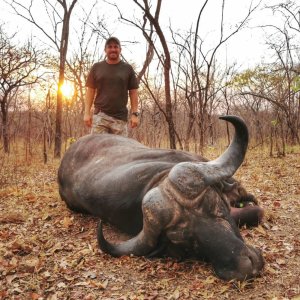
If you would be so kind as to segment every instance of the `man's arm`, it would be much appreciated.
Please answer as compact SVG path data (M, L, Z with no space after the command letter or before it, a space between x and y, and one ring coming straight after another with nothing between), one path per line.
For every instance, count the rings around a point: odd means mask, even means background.
M129 90L130 103L131 107L131 113L134 112L138 112L138 90L136 89L131 89L133 90ZM139 120L138 116L131 114L130 123L131 128L134 128L138 126Z
M92 119L91 110L94 100L96 91L97 90L89 87L88 86L86 92L85 105L84 118L84 122L86 126L91 127L92 125Z

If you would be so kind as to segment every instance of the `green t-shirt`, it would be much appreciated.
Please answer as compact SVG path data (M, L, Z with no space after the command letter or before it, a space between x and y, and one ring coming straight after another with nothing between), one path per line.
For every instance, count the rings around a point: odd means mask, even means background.
M100 111L110 116L126 121L128 117L128 111L127 107L128 99L128 90L137 89L138 87L138 83L132 66L122 60L117 64L109 64L104 60L93 65L87 77L86 86L97 90L94 104L96 113Z

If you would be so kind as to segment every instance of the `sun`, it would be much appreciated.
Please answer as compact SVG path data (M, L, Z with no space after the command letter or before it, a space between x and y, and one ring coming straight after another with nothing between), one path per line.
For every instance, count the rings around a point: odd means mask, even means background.
M71 98L73 96L74 92L74 88L72 84L70 82L66 81L65 81L61 87L61 89L60 87L62 93L65 98Z

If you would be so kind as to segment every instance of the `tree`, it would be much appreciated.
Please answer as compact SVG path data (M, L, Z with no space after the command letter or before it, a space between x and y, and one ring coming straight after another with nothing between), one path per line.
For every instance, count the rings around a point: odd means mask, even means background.
M162 0L157 0L157 2L154 11L154 15L151 11L151 4L146 0L141 1L133 0L133 2L143 11L143 21L137 22L128 19L123 16L116 4L112 4L118 9L121 19L132 24L141 30L149 46L146 57L145 63L138 77L143 82L142 76L145 74L146 69L150 64L153 57L153 53L154 51L163 67L165 107L164 111L161 106L160 109L165 117L168 126L170 149L176 149L176 132L173 117L172 107L170 74L171 70L171 58L168 44L164 33L160 25L159 19L161 8ZM158 50L155 41L158 36L162 52Z
M170 71L171 71L171 58L169 49L167 41L159 22L159 18L161 7L162 0L158 0L156 6L154 16L151 12L149 4L147 0L143 0L143 4L136 0L132 0L143 12L145 20L146 18L149 22L151 27L153 26L158 37L163 50L163 54L159 56L164 68L164 79L165 101L165 114L166 120L168 124L170 144L170 149L176 149L176 138L175 127L173 117L172 107ZM148 40L152 46L154 42L153 37L148 35ZM144 35L146 32L144 30Z
M285 86L284 87L285 94L283 95L285 99L280 99L283 105L281 107L285 116L288 128L290 132L292 143L296 142L300 145L300 137L298 131L300 127L300 65L299 61L300 57L299 49L300 35L300 5L298 5L292 1L287 1L287 2L269 7L274 13L279 14L283 17L283 22L281 26L267 25L275 30L275 33L269 38L267 43L271 49L275 52L277 58L276 65L279 66L276 71L278 71L284 79Z
M105 36L107 34L105 21L103 16L101 19L97 14L97 21L94 21L92 13L95 9L96 1L88 10L82 9L80 22L75 34L74 35L72 40L76 47L69 52L65 76L68 81L72 82L74 89L74 94L71 101L66 101L65 110L67 116L72 118L74 123L70 128L72 127L72 136L70 130L67 136L68 138L76 136L80 136L86 133L86 128L82 124L82 119L84 108L85 88L85 84L89 70L94 63L99 60L103 51L99 45L102 40L106 39ZM67 120L64 120L65 125Z
M65 70L68 47L69 39L69 34L70 20L73 9L78 0L72 0L68 8L67 0L44 0L43 2L46 13L52 25L53 32L51 34L47 28L40 25L43 20L36 20L33 12L34 0L30 0L30 4L27 6L23 3L13 0L9 3L19 17L20 16L31 23L39 30L53 43L59 54L59 68L58 83L57 96L56 119L54 157L58 158L61 156L62 134L62 119L63 95L60 87L63 85L65 77ZM62 12L59 12L57 5L61 7ZM58 32L60 28L60 36Z
M260 66L252 70L248 70L238 75L234 81L238 83L242 96L252 97L252 101L260 100L269 103L272 109L273 120L269 125L271 129L271 138L280 136L282 148L278 151L280 155L285 155L285 145L288 140L293 144L300 143L300 137L299 133L300 123L300 77L299 50L300 24L299 13L300 7L290 0L285 3L269 7L275 14L279 14L283 18L281 24L275 26L271 24L262 27L272 31L267 38L267 44L274 54L274 62Z
M40 52L34 49L31 42L29 42L22 46L16 46L13 42L16 35L8 36L3 29L3 25L0 26L0 101L2 128L1 135L3 139L4 152L9 153L9 135L8 124L10 103L19 89L25 86L29 86L37 82L40 75L36 72L40 65L39 60L39 56Z
M240 91L240 95L246 99L254 107L257 102L258 108L263 106L260 104L265 101L269 106L263 105L272 117L272 121L269 123L270 131L276 131L276 136L280 136L282 148L278 150L279 154L284 155L285 151L284 146L289 136L293 143L294 138L298 136L297 130L297 119L295 119L299 113L299 105L293 91L290 88L291 84L287 69L282 68L282 65L275 63L258 67L251 70L247 70L237 75L233 81L234 88ZM270 138L275 136L272 132ZM294 119L296 122L292 122Z
M177 87L184 92L186 99L188 111L188 125L186 133L186 145L187 145L195 122L197 122L200 139L200 151L205 146L205 134L207 129L211 128L212 118L212 114L218 104L218 96L221 91L226 88L227 82L223 80L231 67L227 68L224 72L220 71L223 68L217 65L217 54L220 48L230 39L245 27L252 13L256 10L258 6L250 6L246 14L237 25L232 28L227 28L224 14L226 0L223 0L220 6L220 17L218 21L218 30L215 34L215 39L214 44L210 46L206 46L205 38L201 36L199 31L202 18L209 1L206 0L200 8L195 28L184 34L172 32L173 41L177 48L178 58L177 56L178 71L179 73Z

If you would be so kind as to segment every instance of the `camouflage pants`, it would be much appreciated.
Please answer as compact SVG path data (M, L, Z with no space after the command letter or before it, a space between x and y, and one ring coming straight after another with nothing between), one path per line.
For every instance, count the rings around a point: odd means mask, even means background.
M103 112L99 112L98 114L93 115L93 121L91 133L109 133L116 134L127 137L128 133L127 122L122 120L117 119L107 115Z

